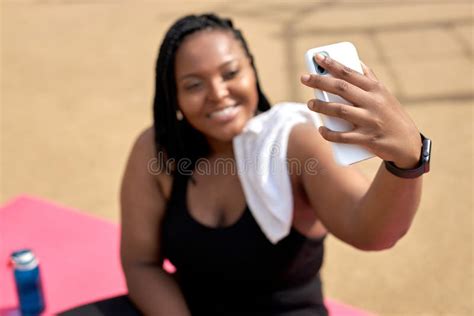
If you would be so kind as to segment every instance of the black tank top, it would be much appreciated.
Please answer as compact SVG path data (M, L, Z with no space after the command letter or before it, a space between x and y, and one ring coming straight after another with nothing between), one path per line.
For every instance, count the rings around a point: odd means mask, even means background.
M294 316L327 315L327 311L324 305L319 273L322 263L324 248L323 239L309 239L292 228L290 234L276 244L272 244L263 233L247 207L238 221L230 226L219 228L211 228L200 223L191 216L187 208L186 195L189 177L178 173L174 178L172 191L162 225L162 257L169 259L178 270L174 275L193 315L290 315Z

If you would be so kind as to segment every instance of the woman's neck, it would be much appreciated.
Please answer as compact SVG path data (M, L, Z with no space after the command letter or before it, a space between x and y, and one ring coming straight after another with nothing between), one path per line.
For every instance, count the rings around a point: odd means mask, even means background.
M232 141L228 142L224 142L213 139L208 139L208 143L210 148L210 157L234 158L233 142Z

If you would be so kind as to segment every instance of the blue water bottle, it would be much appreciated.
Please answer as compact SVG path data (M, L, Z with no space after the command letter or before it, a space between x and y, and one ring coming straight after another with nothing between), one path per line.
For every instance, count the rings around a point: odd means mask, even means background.
M23 316L33 316L40 315L40 313L44 311L45 307L39 265L38 261L32 251L28 249L21 249L23 250L16 251L11 254L11 259L13 264L15 281L20 305L20 309Z

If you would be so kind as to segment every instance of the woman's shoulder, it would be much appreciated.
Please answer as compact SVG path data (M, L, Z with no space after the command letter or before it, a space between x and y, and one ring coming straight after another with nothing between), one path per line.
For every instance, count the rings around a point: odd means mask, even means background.
M153 126L146 128L138 133L138 134L135 138L134 142L130 156L135 157L140 160L151 159L156 156L155 151L155 144L154 135L155 135L154 131Z
M149 126L137 134L130 157L136 157L136 158L142 166L147 168L147 173L156 180L160 188L166 197L168 192L170 190L172 182L172 178L169 171L166 167L166 155L161 150L157 150L157 145L155 135L155 131L153 126Z

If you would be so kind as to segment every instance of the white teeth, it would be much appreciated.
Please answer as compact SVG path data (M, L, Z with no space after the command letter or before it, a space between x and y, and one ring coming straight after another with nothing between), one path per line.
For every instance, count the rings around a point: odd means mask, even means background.
M233 105L235 106L230 106L226 107L221 110L213 112L210 115L210 117L215 117L219 118L220 117L224 117L231 114L235 111L235 107L237 106Z

